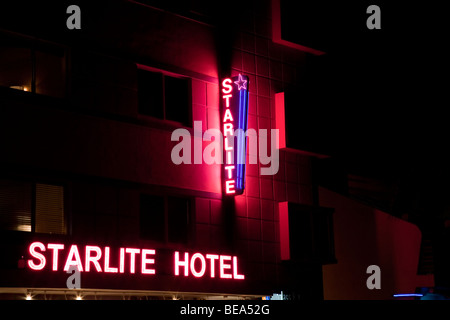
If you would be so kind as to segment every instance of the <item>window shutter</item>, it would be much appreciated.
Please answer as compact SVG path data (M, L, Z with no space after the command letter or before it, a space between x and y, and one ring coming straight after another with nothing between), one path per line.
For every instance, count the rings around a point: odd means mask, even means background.
M4 180L0 180L0 229L5 230L21 231L32 232L32 204L31 206L32 198L32 184L27 182Z
M64 213L64 192L63 186L44 184L36 184L36 196L35 219L35 232L39 233L60 234L66 234L66 223Z

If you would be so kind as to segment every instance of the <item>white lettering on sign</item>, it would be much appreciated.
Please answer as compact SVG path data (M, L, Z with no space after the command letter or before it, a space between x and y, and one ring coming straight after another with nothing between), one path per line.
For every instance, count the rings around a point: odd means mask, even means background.
M223 279L235 279L242 280L246 277L238 272L238 260L236 256L209 254L205 256L200 253L193 254L189 260L189 253L185 252L182 258L177 250L174 256L174 274L179 277L180 273L181 268L185 277L189 276L189 269L194 277L203 277L205 274L207 269L209 269L209 274L211 278L215 278L216 274L216 268L219 268L219 277Z
M156 263L156 250L152 249L128 248L119 248L118 255L113 255L119 259L111 260L111 248L107 246L103 248L98 246L86 245L81 251L75 243L68 248L63 244L48 243L46 247L42 242L32 242L29 247L29 253L32 257L27 262L30 269L37 271L43 270L47 267L54 271L96 272L114 273L119 274L127 273L134 274L139 270L140 274L147 275L155 275L156 271L155 267ZM191 255L187 252L182 253L175 251L173 257L174 275L179 276L181 272L186 278L191 275L196 278L207 276L211 278L234 279L241 280L246 279L244 275L239 273L237 256L195 253Z

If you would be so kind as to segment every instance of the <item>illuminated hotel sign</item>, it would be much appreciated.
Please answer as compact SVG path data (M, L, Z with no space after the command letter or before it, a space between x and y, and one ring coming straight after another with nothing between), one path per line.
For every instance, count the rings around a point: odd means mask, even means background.
M100 273L126 274L158 275L158 251L153 249L122 248L113 252L109 246L102 247L90 245L79 247L74 244L69 246L59 243L49 243L45 245L40 242L32 242L28 248L31 258L26 262L29 268L36 271L47 270L68 272L72 267L81 272L95 272ZM200 278L204 277L242 280L246 277L238 272L238 257L229 255L209 254L183 252L175 251L172 257L172 271L174 276L179 276ZM168 269L162 272L167 273Z
M223 102L223 115L224 157L224 189L226 194L235 195L239 195L243 193L245 186L246 139L247 124L248 120L249 80L247 76L239 74L239 75L231 78L227 78L222 81L222 88L221 90Z

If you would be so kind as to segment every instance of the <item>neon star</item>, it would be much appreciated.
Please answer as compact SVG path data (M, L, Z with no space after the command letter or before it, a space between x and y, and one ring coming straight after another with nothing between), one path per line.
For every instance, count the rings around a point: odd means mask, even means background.
M233 82L238 85L238 90L240 91L242 89L246 90L247 88L247 80L244 80L241 75L242 74L239 74L239 77L238 81Z

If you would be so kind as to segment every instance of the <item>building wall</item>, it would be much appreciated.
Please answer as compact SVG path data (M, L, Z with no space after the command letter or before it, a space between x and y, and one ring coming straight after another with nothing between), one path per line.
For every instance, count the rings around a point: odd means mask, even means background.
M67 210L70 214L71 235L58 239L134 245L156 245L139 239L139 194L156 190L164 192L186 194L195 197L193 235L185 249L234 253L241 259L248 282L235 286L225 284L182 282L165 277L148 285L134 281L125 285L154 290L209 290L223 292L254 292L269 294L283 287L283 281L289 281L289 276L281 266L279 250L278 201L285 201L313 205L313 193L310 157L281 149L279 172L273 176L260 176L258 164L247 166L246 189L243 195L228 199L223 199L221 187L221 167L217 165L174 165L169 157L176 142L171 141L171 133L178 127L172 123L152 119L138 114L137 88L137 64L192 77L192 121L202 121L204 130L211 128L220 129L218 46L214 27L132 2L118 2L108 6L94 19L95 13L89 13L81 33L67 35L66 39L46 30L50 40L68 46L68 99L57 100L45 97L25 98L21 96L2 98L0 114L0 136L10 138L0 140L4 173L10 168L9 174L21 174L26 171L28 176L61 180L65 184L68 195ZM270 0L253 4L246 11L232 43L229 76L245 73L250 79L249 129L271 129L275 127L274 94L303 80L301 71L306 61L305 53L273 43L271 39L271 23ZM120 288L125 281L108 283L86 277L87 285ZM40 235L25 235L21 249L30 239L39 239ZM26 285L26 278L38 282L34 277L22 277L21 284ZM171 245L155 244L162 249ZM45 285L52 285L52 280L46 279Z
M433 276L417 276L421 238L421 233L418 227L413 224L367 206L328 190L320 187L319 192L319 201L321 206L335 208L334 221L335 248L337 264L323 265L324 299L335 300L348 300L393 299L393 294L406 293L414 293L417 287L427 286L432 287L434 283ZM368 289L366 281L373 273L367 274L367 268L371 265L376 265L380 267L381 289Z

